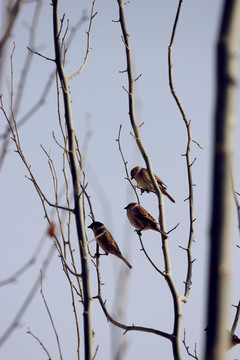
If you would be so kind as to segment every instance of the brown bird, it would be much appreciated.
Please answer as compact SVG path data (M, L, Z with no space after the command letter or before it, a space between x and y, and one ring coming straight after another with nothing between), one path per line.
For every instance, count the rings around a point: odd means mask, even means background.
M156 221L140 204L136 203L131 203L125 208L127 211L127 215L130 222L138 231L142 231L150 229L160 232L165 238L168 238L167 234L161 230L158 226Z
M135 166L131 171L131 179L135 179L136 181L138 186L144 191L151 192L155 192L155 190L146 168L143 168L139 166ZM154 174L156 180L159 186L160 191L166 196L175 204L175 200L170 196L166 190L167 186L164 183L158 176Z
M105 252L106 255L110 254L109 253L114 255L123 260L130 269L133 268L123 256L117 244L109 231L101 222L96 221L87 227L92 229L94 233L95 239L99 245Z

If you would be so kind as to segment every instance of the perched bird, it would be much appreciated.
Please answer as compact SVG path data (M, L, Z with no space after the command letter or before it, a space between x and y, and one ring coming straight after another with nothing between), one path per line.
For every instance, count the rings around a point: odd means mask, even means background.
M123 256L117 244L109 231L101 222L96 221L87 227L92 229L94 233L95 239L100 246L105 252L106 256L108 253L112 254L123 260L130 269L133 268Z
M139 166L135 166L131 171L131 179L135 179L137 183L138 186L143 190L149 192L155 192L155 190L146 168L143 168ZM175 204L175 200L170 196L166 190L166 186L160 178L154 174L156 180L159 186L160 191L166 196Z
M158 226L156 221L140 204L136 203L131 203L125 208L127 211L127 215L130 222L138 231L142 231L150 229L153 230L160 232L165 238L168 238L167 234L162 231Z

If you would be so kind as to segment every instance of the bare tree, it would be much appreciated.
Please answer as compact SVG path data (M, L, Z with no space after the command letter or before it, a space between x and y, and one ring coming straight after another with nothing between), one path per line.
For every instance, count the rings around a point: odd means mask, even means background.
M132 200L151 224L141 226L135 220L136 227L134 235L139 241L142 259L151 271L151 278L144 274L144 279L139 279L139 270L142 264L132 264L129 253L118 244L119 231L112 235L107 229L112 231L109 215L120 229L121 222L117 213L116 192L120 203L120 187L116 183L113 188L101 187L101 179L109 171L108 177L114 182L112 156L105 156L101 153L106 131L97 133L93 141L89 117L85 118L89 131L83 131L82 96L85 92L92 101L91 106L96 106L92 93L95 87L82 86L82 76L94 71L96 64L91 62L91 51L94 40L94 27L99 17L94 0L77 20L74 27L60 6L67 6L56 0L52 0L51 6L47 6L47 13L51 19L51 49L45 50L44 46L37 46L38 36L37 29L41 27L40 12L44 2L39 0L34 4L25 59L16 85L15 78L18 70L15 61L18 44L13 35L12 54L8 54L6 44L11 38L17 17L21 10L21 5L29 6L29 2L19 1L9 7L9 14L0 44L0 55L10 59L9 91L4 90L1 96L1 116L5 125L0 137L2 143L0 165L3 169L8 159L8 150L13 148L23 165L28 186L32 185L40 201L45 224L41 234L33 234L38 242L28 259L22 259L18 268L13 266L11 274L2 274L0 285L3 291L32 271L34 280L22 300L17 301L17 309L0 335L0 347L6 344L20 325L33 300L40 297L48 322L44 321L44 329L50 327L55 343L45 338L43 329L33 330L28 323L27 332L49 359L70 357L65 349L69 334L61 332L65 327L62 314L54 311L59 299L56 294L52 303L44 280L52 262L56 259L57 275L54 285L59 281L63 297L67 294L68 302L62 312L69 311L71 319L71 335L74 339L74 349L77 359L91 360L106 357L102 350L98 328L101 317L106 335L108 322L117 329L122 331L117 334L126 340L120 341L114 354L115 360L125 359L130 334L157 337L169 344L171 356L176 360L181 360L186 356L199 359L197 344L189 345L189 333L184 324L184 307L188 306L192 288L195 260L192 253L195 240L194 173L196 158L193 153L204 149L193 136L187 107L181 99L181 89L177 91L175 84L174 52L182 14L183 0L178 1L165 53L169 86L168 93L171 97L185 135L182 142L185 150L181 158L185 160L184 167L186 196L177 188L182 201L187 207L183 225L178 221L172 224L164 202L167 191L164 183L155 174L151 150L157 145L152 141L150 146L145 144L144 136L147 125L139 120L136 102L136 86L142 79L142 74L136 73L133 60L134 44L130 36L135 34L128 19L128 10L132 4L116 1L118 17L111 25L117 28L124 70L119 70L122 82L127 81L127 85L122 85L120 101L125 104L124 111L128 117L125 123L114 123L114 146L120 157L118 168L124 188L128 188ZM230 207L233 193L239 211L238 201L231 177L232 133L229 129L235 113L236 77L236 58L238 35L239 1L226 1L223 10L222 24L218 46L217 97L216 112L215 161L213 188L211 264L210 269L206 359L225 359L226 349L230 338L235 345L240 342L235 333L238 323L240 307L239 302L229 336L227 320L230 309L229 290L229 246L226 242L232 228ZM169 299L167 309L168 321L167 326L160 319L152 325L143 321L141 316L149 311L154 293L148 294L147 304L141 304L140 315L136 323L126 309L128 291L133 276L140 292L145 292L144 284L154 282L154 287L164 289L161 296ZM37 157L28 150L24 131L25 127L33 122L36 115L44 108L48 109L45 116L53 121L52 139L48 141L48 130L46 122L42 122L44 133L40 147L45 166L38 165ZM34 88L31 81L31 71L34 61L38 62L37 72L41 72L41 64L47 64L48 74L35 102L24 104L28 86ZM134 180L130 165L129 145L131 141L145 167L150 190ZM160 248L155 258L144 241L147 236L157 239ZM115 260L126 259L116 277L109 266L112 254L117 255ZM107 94L106 104L110 105L112 93L104 83L100 89ZM95 157L89 166L87 152L93 143ZM78 52L77 60L70 52L73 45L81 49L81 60ZM184 265L175 259L176 249L184 255ZM157 213L157 223L145 207L145 200L152 206L150 213ZM153 311L155 318L162 306L161 302ZM88 238L88 226L94 230L93 238ZM177 233L180 227L184 227L180 242ZM159 127L148 122L149 128L153 131ZM142 232L148 228L159 231L154 236L152 231ZM106 128L105 120L101 118L100 126ZM49 94L54 111L50 112ZM205 345L206 339L204 330L201 335ZM167 357L160 352L155 358ZM125 128L130 128L130 135L125 133ZM106 278L105 268L112 279ZM88 225L97 222L98 228ZM6 73L1 62L1 73ZM96 240L95 251L91 243ZM99 173L93 173L96 166ZM44 170L47 163L48 173ZM85 27L87 31L78 31Z
M233 202L231 181L232 155L234 151L234 124L236 116L237 72L237 55L239 46L240 22L240 5L239 1L225 1L217 46L216 67L216 95L215 118L214 168L212 190L213 195L212 202L211 245L209 273L208 325L207 330L208 338L206 350L206 359L226 359L226 349L229 343L229 336L226 331L229 319L230 303L231 254L232 242L233 214Z

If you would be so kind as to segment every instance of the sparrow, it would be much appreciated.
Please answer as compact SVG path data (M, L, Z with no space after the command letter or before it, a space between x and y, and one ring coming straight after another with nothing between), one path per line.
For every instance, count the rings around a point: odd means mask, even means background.
M137 183L137 184L142 190L143 191L151 192L155 192L155 190L146 168L143 168L139 166L135 166L131 171L131 179L135 179ZM158 184L160 191L166 196L175 204L175 200L170 196L166 190L167 186L164 183L159 177L154 174L156 180Z
M127 211L127 216L131 224L139 231L147 230L149 229L154 230L159 232L166 238L168 238L167 234L161 230L158 226L156 221L140 204L136 203L129 203L124 209L128 210Z
M123 256L117 244L113 238L113 237L109 231L104 225L103 223L96 221L87 227L92 229L96 240L100 247L104 250L106 255L110 254L109 253L114 255L123 260L130 269L133 268Z

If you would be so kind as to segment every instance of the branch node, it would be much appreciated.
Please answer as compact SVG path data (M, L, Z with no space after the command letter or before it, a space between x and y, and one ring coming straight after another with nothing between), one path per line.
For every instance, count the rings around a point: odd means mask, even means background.
M134 79L134 83L135 82L143 75L141 74L136 78Z
M201 149L203 149L208 146L209 143L208 143L203 146L200 145L197 141L192 139L192 143L193 142Z
M197 158L195 157L191 164L189 166L191 167L195 162Z

